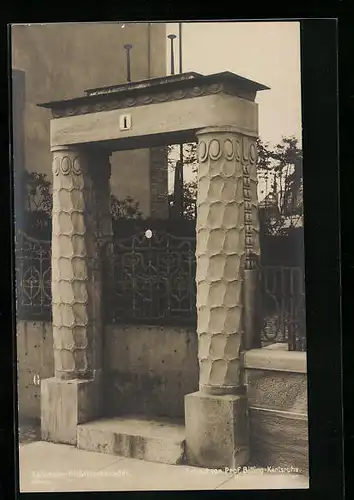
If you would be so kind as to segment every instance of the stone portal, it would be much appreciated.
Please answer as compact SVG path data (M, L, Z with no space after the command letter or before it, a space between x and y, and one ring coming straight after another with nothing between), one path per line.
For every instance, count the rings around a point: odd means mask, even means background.
M258 114L255 102L256 92L267 88L230 72L206 76L190 73L101 89L81 98L43 104L52 109L51 145L54 156L53 231L53 311L55 378L42 381L42 434L44 438L59 442L77 443L77 425L100 417L100 395L102 391L102 332L104 320L100 306L102 241L109 242L111 233L107 204L109 197L109 171L108 156L112 151L142 148L163 148L167 145L198 140L197 250L197 327L200 376L199 391L185 397L186 456L191 464L209 467L233 467L247 464L249 457L247 404L244 387L241 351L251 343L255 328L257 277L256 269L259 252L256 161L257 155ZM152 211L160 211L166 200L157 199ZM119 127L125 116L131 127Z

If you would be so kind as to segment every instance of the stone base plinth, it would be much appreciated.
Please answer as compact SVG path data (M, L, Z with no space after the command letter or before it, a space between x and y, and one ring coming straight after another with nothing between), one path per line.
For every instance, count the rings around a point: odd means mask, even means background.
M43 440L61 443L76 445L77 441L77 425L99 417L101 407L100 394L100 387L98 381L90 380L62 380L55 378L41 380L41 436Z
M186 455L188 464L208 468L235 468L247 465L249 460L249 430L247 408L247 401L245 396L231 395L212 395L196 392L185 396Z

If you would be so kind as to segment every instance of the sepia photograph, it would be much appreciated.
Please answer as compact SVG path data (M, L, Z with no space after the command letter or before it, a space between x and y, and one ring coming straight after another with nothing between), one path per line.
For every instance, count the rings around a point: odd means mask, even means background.
M300 21L130 22L11 24L12 109L18 418L19 492L231 490L309 489L308 400L305 283L301 66Z

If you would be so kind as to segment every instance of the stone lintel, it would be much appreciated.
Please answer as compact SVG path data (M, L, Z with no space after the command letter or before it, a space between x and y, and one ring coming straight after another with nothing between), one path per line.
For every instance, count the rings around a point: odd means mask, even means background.
M229 395L210 395L199 392L185 395L186 454L187 463L191 465L209 468L230 468L241 467L248 464L249 458L249 433L247 413L247 400L245 396Z
M66 116L51 120L51 147L60 145L100 143L113 150L154 146L178 142L181 137L187 142L195 140L195 132L206 127L224 126L225 123L234 127L232 131L255 138L258 136L258 105L254 102L230 95L218 93L207 95L202 95L194 99L182 99L175 101L149 103L139 106L129 106L128 102L120 109L103 108L98 111L74 116ZM130 115L131 127L125 130L120 130L120 119L122 115ZM155 137L159 138L160 144L154 143ZM143 143L144 139L148 139L148 143Z

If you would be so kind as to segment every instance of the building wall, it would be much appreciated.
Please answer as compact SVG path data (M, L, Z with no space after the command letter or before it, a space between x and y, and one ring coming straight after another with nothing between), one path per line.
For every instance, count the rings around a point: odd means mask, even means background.
M118 415L125 412L176 417L184 417L184 395L198 390L197 336L194 330L186 328L142 326L129 326L111 325L106 328L104 336L104 384L105 392L103 413L107 416ZM19 321L17 328L18 399L20 421L40 420L40 386L36 384L36 376L42 379L54 376L53 344L52 325L48 322Z
M166 168L168 161L168 157L167 148L163 147L157 147L150 150L150 183L151 189L150 212L151 217L155 218L168 219L169 215L168 188L168 168Z
M23 154L25 166L28 170L46 173L51 181L52 176L51 167L52 158L49 148L49 127L51 115L49 110L37 107L37 103L70 98L82 95L86 89L122 83L126 81L126 57L123 45L130 42L133 46L131 53L131 76L133 80L138 80L166 75L166 29L163 23L143 23L129 23L123 28L117 23L61 23L55 24L16 25L12 26L12 68L24 71L26 80L25 93ZM149 166L150 160L149 149L117 153L112 156L112 192L121 198L129 195L138 200L145 215L149 215L150 207L150 175ZM147 41L150 33L150 45Z
M184 417L184 396L198 390L199 369L197 355L197 336L195 330L186 328L177 327L133 326L112 325L106 329L104 345L105 361L104 365L105 387L105 416L114 416L124 413L177 417Z
M12 106L13 128L13 151L12 151L14 170L14 182L16 195L20 204L23 197L21 180L21 176L24 166L24 132L23 128L24 124L25 98L25 72L20 70L13 70L12 77ZM15 210L15 217L16 221L21 227L22 223L22 210ZM14 205L17 206L18 202Z

